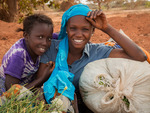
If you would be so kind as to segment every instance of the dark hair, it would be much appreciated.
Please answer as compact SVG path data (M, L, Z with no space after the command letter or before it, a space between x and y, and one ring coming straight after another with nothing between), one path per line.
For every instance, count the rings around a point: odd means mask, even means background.
M32 29L34 25L34 24L38 22L39 23L44 23L50 25L54 26L53 25L52 19L45 15L41 14L33 14L33 15L26 17L23 22L23 29L19 28L16 30L17 32L22 31L28 33L26 34L30 34Z

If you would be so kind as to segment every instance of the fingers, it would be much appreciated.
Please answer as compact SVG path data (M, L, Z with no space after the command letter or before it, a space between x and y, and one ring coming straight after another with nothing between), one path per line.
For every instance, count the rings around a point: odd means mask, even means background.
M46 65L52 69L54 69L55 65L56 64L52 61L49 61L49 63L48 61Z
M88 21L96 28L102 30L106 28L107 28L107 20L105 15L102 10L94 10L96 11L92 11L88 12L86 19Z
M104 12L102 10L98 10L100 11L96 14L99 16Z
M95 28L95 21L92 19L88 17L86 17L87 22L88 20Z
M89 16L85 18L88 20L95 28L97 23L97 21L96 23L97 19L101 19L101 18L104 13L103 14L102 10L94 10L96 11L92 11L88 12L87 16Z
M48 65L46 66L51 66L53 63L54 62L50 61L46 63Z
M55 63L53 61L52 66L52 71L55 67Z
M75 92L74 95L74 100L77 101L77 96Z
M96 11L92 11L88 12L87 16L92 19L95 19L102 14L102 10L94 10Z

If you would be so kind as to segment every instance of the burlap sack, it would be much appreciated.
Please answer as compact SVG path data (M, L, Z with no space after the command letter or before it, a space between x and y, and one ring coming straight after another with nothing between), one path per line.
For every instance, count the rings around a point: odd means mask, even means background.
M79 82L80 90L84 103L95 113L150 113L150 65L146 62L142 62L125 59L119 58L108 58L106 59L98 60L90 63L86 66L82 74Z

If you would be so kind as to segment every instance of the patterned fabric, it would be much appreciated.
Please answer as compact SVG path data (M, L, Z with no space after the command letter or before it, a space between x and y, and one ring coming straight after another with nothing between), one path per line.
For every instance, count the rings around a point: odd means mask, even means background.
M52 38L52 39L56 39L57 41L59 34L60 33L53 33Z
M146 54L147 58L147 61L150 65L150 53L145 50L144 48L140 47L145 54Z
M1 97L2 93L6 91L5 89L5 85L4 80L1 76L0 79L0 95Z
M2 94L3 97L4 95L7 99L11 99L11 98L14 94L16 96L20 94L20 90L22 89L22 86L18 84L14 84L10 89Z
M115 48L121 48L121 46L114 42L104 42L105 45L114 47ZM150 53L145 50L144 48L140 47L147 57L147 62L150 63Z
M0 105L1 107L4 103L5 105L6 100L8 103L10 101L12 97L16 97L17 100L19 100L23 98L25 96L33 95L33 93L23 86L22 86L18 84L13 84L15 85L11 85L13 86L7 91L3 93L0 97Z
M30 83L34 78L33 76L38 69L39 65L40 58L39 56L35 64L34 63L31 58L26 48L25 41L23 37L22 39L18 40L8 51L4 56L2 62L2 64L0 68L0 81L3 81L0 84L0 96L5 90L4 84L5 80L5 75L7 74L19 79L20 80L20 84L23 84L21 85L28 83Z
M121 48L121 46L114 42L104 42L105 45L114 47L115 48Z

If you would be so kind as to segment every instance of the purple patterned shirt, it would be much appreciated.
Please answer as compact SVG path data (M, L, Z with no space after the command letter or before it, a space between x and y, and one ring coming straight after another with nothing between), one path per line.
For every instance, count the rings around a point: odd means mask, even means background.
M0 87L0 96L2 91L3 93L5 90L4 84L5 82L5 75L7 74L14 77L19 79L20 80L20 84L23 84L30 83L34 78L33 74L34 75L38 69L39 65L40 57L38 57L36 63L33 62L26 48L25 41L25 39L23 38L19 40L8 50L8 52L4 55L0 69L0 82L1 80Z

